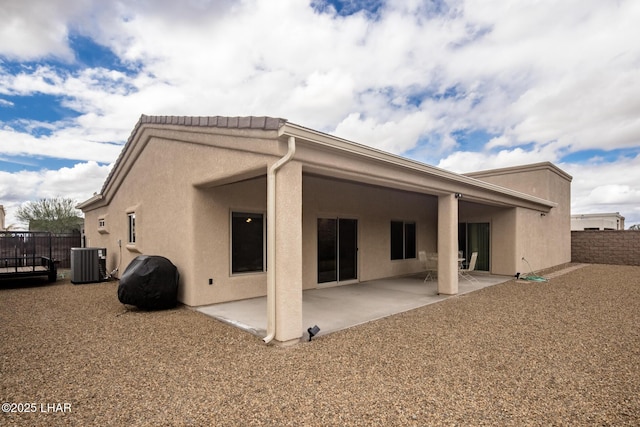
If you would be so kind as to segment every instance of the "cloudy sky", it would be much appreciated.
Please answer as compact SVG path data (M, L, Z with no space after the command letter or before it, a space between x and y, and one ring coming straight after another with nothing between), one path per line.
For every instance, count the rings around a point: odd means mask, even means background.
M572 213L621 212L629 226L640 221L640 1L634 0L227 0L1 0L0 5L0 202L8 212L7 224L16 223L14 212L25 201L62 195L82 202L98 190L140 115L263 115L286 118L293 122L457 172L480 170L551 160L573 176Z

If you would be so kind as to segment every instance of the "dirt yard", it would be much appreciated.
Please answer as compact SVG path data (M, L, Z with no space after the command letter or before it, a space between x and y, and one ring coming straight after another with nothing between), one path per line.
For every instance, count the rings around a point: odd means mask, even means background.
M0 283L0 397L3 404L0 425L151 425L281 426L502 425L640 425L640 267L591 265L541 283L519 283L512 281L347 330L314 339L290 348L267 347L260 339L185 307L161 312L128 311L117 301L116 282L75 286L62 279L53 285Z

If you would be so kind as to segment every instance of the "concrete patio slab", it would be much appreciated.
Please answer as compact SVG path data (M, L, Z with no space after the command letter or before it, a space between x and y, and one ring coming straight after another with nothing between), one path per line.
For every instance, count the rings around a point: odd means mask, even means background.
M302 339L308 339L307 328L317 325L320 329L319 336L438 302L457 295L437 295L437 281L423 282L424 274L376 280L347 285L308 290L304 291L302 305L304 334ZM266 336L267 315L266 310L267 304L266 297L256 298L198 307L195 310L261 337ZM458 295L464 294L514 279L509 276L500 276L477 273L473 275L478 281L470 281L460 278Z

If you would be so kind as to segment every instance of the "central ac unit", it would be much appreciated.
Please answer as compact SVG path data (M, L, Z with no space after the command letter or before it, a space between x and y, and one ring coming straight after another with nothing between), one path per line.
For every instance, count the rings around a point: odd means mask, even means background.
M106 248L71 248L71 282L74 284L101 282L107 279L106 266Z

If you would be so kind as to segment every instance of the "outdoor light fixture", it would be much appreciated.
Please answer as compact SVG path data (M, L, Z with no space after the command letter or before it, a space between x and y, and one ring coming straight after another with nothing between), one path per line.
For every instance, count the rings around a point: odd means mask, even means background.
M462 198L464 196L460 193L455 193L455 198L458 199Z
M320 330L320 328L316 325L312 326L314 327L309 327L307 330L307 331L309 335L309 342Z

